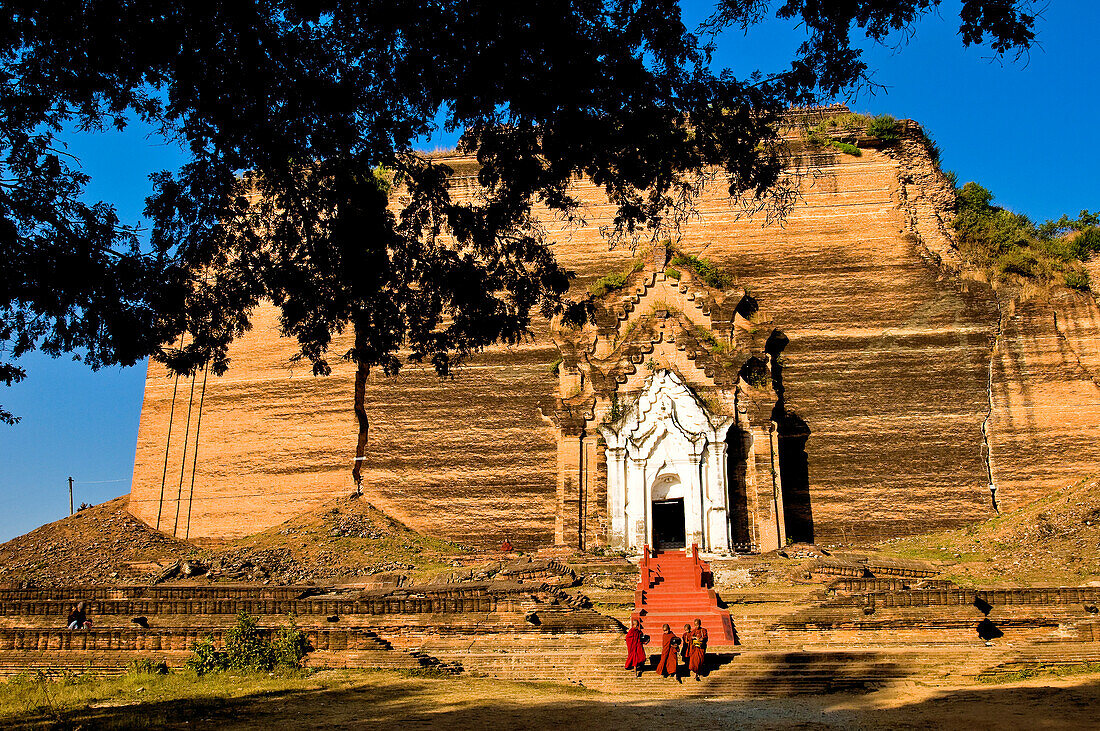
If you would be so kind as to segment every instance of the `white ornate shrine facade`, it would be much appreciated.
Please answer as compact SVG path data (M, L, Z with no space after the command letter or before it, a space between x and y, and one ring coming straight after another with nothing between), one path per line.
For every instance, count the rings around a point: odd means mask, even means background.
M558 480L555 542L582 550L604 547L629 551L699 545L702 550L717 553L769 551L783 546L787 539L783 491L781 438L794 436L804 448L806 433L783 433L793 421L784 408L781 353L788 340L764 320L752 295L740 288L719 289L703 282L688 258L671 259L667 247L659 244L625 279L611 280L607 291L591 300L585 324L573 328L556 319L552 333L560 351L559 394L542 412L558 429Z

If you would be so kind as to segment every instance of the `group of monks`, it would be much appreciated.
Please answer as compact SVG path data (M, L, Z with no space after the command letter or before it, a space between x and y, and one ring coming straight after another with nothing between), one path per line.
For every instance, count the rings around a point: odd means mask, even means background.
M694 628L690 625L685 624L683 634L679 636L673 633L669 625L664 623L661 638L662 648L656 671L666 678L673 678L682 683L678 661L680 658L697 682L704 664L708 635L706 629L702 627L701 620L697 618L694 622ZM640 620L634 619L626 635L627 657L625 668L634 671L640 677L647 658L644 646L650 639L643 634Z

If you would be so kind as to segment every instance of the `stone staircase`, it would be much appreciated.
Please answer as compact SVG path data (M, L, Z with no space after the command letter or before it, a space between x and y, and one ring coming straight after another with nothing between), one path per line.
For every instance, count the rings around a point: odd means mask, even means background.
M700 617L712 637L706 676L699 682L674 683L645 672L640 679L623 669L625 646L621 622L539 584L470 582L402 588L388 592L320 589L313 587L181 586L0 590L0 676L29 671L119 673L134 659L151 658L178 668L188 659L192 642L211 635L218 643L240 610L249 612L268 632L286 624L291 614L314 648L305 661L308 667L433 669L512 680L569 683L610 693L737 698L871 690L889 683L920 681L970 682L983 675L1043 665L1100 660L1100 617L1094 612L1098 591L1091 588L965 590L945 582L911 583L844 579L825 588L729 589L729 609L719 608L708 566L691 552L663 552L643 562L633 609L653 638L665 621L679 631L683 624ZM94 628L88 632L61 628L70 606L84 599ZM987 645L975 629L987 619L1004 634ZM618 614L623 620L631 610L627 602ZM646 647L655 664L655 641Z
M558 586L546 584L542 575L491 581L467 581L402 587L384 590L326 589L309 586L185 585L40 588L0 588L0 676L27 671L119 673L132 661L144 658L162 660L174 668L185 664L194 643L210 636L217 645L242 611L255 617L262 631L270 632L287 625L291 618L308 639L311 651L303 663L308 667L417 669L431 668L448 672L462 672L462 652L440 659L426 649L430 637L469 645L471 638L502 636L517 638L517 646L538 644L541 637L621 636L622 624L588 607L584 596L567 594ZM77 601L83 601L93 629L72 631L64 628L66 616ZM571 574L561 566L551 566L545 570Z
M460 662L467 673L516 681L566 683L614 694L643 694L647 696L770 697L839 692L862 692L897 682L946 678L968 661L967 678L990 666L1009 660L1011 656L1002 649L979 646L967 648L833 648L777 650L751 649L708 653L704 677L699 683L689 678L681 684L664 679L649 670L639 677L623 668L625 649L622 635L577 637L509 637L496 635L474 640L437 638L427 639L422 647L432 655L448 662ZM648 645L649 669L656 665L655 645Z
M644 631L652 637L659 635L662 625L667 623L677 635L681 634L683 626L699 619L708 633L710 646L734 645L735 637L729 613L719 608L716 595L711 585L711 571L709 565L699 559L698 547L693 545L690 555L684 551L659 551L651 556L648 545L642 555L638 587L635 596L635 609L630 618L640 620Z

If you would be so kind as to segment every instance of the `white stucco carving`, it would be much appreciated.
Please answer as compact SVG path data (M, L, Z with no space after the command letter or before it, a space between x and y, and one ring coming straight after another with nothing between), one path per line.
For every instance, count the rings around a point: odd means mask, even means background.
M628 405L618 420L599 426L607 445L607 484L608 514L611 519L611 546L636 549L653 544L652 502L656 500L684 498L686 544L696 543L705 551L724 552L730 549L725 436L735 417L712 414L686 384L671 370L656 370L635 402Z

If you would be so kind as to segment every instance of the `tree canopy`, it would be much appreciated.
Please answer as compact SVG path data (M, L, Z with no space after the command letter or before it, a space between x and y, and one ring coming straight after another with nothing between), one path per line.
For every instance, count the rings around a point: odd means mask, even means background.
M775 121L785 105L809 103L850 90L867 78L853 35L880 41L909 29L940 0L785 0L720 0L704 29L687 29L675 0L531 0L521 3L474 0L259 0L153 3L130 0L0 1L7 22L0 28L0 351L0 379L9 385L25 376L16 359L30 350L74 354L93 368L152 357L185 374L206 363L218 374L226 369L228 344L249 326L249 311L264 297L281 307L281 324L319 374L328 372L333 335L351 327L354 346L334 356L356 362L362 379L373 367L395 372L401 347L445 373L463 355L495 341L521 338L533 312L554 313L568 284L531 212L536 201L566 217L582 215L569 183L583 175L602 187L615 207L614 236L657 235L678 203L691 195L702 167L719 167L732 194L765 200L784 168ZM147 204L148 237L122 225L109 202L89 203L82 194L88 178L56 142L63 129L120 126L139 118L185 146L190 158L180 170L154 175ZM807 28L807 39L787 71L770 77L711 68L712 32L731 27L750 28L771 12ZM959 20L963 44L986 43L997 55L1025 51L1032 45L1034 17L1027 0L964 0ZM469 201L450 196L447 167L415 149L441 113L448 129L461 131L460 151L477 156L482 195ZM402 190L401 204L393 206L390 185Z

